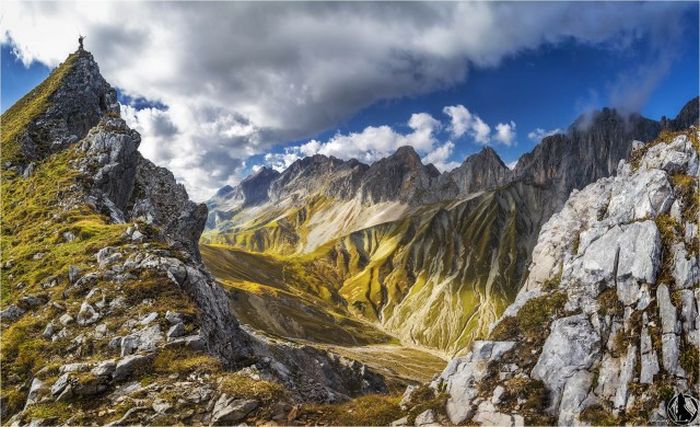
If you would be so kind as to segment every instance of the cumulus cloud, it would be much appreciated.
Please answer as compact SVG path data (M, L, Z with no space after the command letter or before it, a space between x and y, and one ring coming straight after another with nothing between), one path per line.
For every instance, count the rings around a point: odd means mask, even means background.
M544 138L555 134L564 133L560 128L550 129L552 130L546 130L542 128L537 128L532 131L528 133L528 138L534 142L539 143Z
M493 138L496 142L509 146L515 143L516 133L516 125L514 121L510 121L509 123L501 123L497 124L495 128L496 132Z
M346 160L354 158L362 162L370 164L393 153L401 146L411 146L420 154L431 154L437 142L436 133L442 126L440 122L427 113L417 113L411 115L407 123L412 132L403 134L386 125L377 127L371 126L367 127L360 132L353 132L345 135L337 134L325 142L321 142L315 139L298 146L285 147L282 153L269 153L265 155L265 161L272 167L281 171L300 158L320 154ZM450 148L441 158L439 153L433 155L436 160L446 160L452 152Z
M37 61L54 67L75 47L78 33L87 34L86 47L94 53L107 80L129 95L157 101L169 107L166 112L129 113L144 131L144 151L154 162L171 168L196 199L201 199L221 185L236 182L238 171L249 156L268 152L271 146L310 137L331 127L378 100L395 99L449 87L466 79L468 67L496 67L503 58L531 48L572 40L587 44L606 44L621 50L646 33L658 40L658 46L673 46L665 29L673 27L683 9L693 4L647 3L512 3L508 2L362 3L302 3L194 2L84 2L4 2L0 42L11 45L25 65ZM472 130L480 141L491 131L483 121L475 120ZM169 121L174 127L162 126Z
M481 144L487 144L490 139L491 128L477 115L472 113L462 105L457 105L453 106L447 106L443 108L443 113L450 117L450 121L449 130L454 138L459 138L468 133L477 142Z
M516 134L516 125L514 121L507 123L498 123L495 127L495 132L492 136L492 128L476 114L470 112L467 108L462 105L456 105L443 107L443 113L450 117L450 123L448 128L453 138L459 138L466 134L470 136L474 142L484 145L492 143L502 144L510 146L515 142Z
M436 166L437 169L443 172L451 170L459 166L460 162L451 161L450 158L452 156L455 145L449 141L437 147L425 156L422 160L425 163L431 163Z

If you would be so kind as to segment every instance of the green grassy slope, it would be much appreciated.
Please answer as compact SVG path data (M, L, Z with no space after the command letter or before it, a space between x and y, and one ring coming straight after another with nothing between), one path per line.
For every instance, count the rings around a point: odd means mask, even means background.
M487 334L489 326L515 297L524 276L529 250L533 244L537 225L528 209L542 197L540 189L522 184L514 184L468 199L422 207L401 219L366 228L327 242L310 253L280 250L281 246L274 244L268 249L263 238L247 246L251 233L273 229L267 236L283 232L301 241L311 218L329 206L328 201L308 204L283 217L303 218L303 221L288 222L282 227L279 220L263 223L279 214L261 214L253 229L229 233L227 242L236 245L235 256L226 256L225 252L204 244L205 261L216 277L240 291L237 302L261 318L267 306L249 295L275 291L277 302L269 310L283 312L294 311L294 299L308 306L323 307L323 315L312 312L304 323L328 324L327 312L339 311L344 316L373 324L408 344L422 346L451 354L459 351L476 338ZM311 329L307 327L291 331L258 319L257 326L277 334L301 337Z
M45 80L3 113L0 122L2 126L1 139L1 152L3 162L16 161L22 158L21 146L18 140L30 124L34 120L49 108L52 96L60 86L65 75L70 72L78 57L78 53L73 53L60 66L53 70Z

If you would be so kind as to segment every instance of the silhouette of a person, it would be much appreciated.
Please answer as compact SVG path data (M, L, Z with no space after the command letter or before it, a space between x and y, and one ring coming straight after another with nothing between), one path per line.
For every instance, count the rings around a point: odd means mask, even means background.
M676 417L676 421L681 424L689 423L694 419L695 414L690 412L686 406L686 399L682 393L678 395L676 403L675 413Z
M85 36L80 35L79 38L79 49L82 50L83 50L83 41L85 37Z

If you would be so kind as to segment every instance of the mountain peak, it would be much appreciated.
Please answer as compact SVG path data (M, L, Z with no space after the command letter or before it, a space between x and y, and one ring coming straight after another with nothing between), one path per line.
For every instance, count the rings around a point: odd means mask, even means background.
M459 167L449 172L449 175L457 186L461 194L467 194L495 187L508 181L511 177L511 172L501 159L493 148L489 146L485 146L482 150L467 157Z
M398 148L395 152L391 157L398 157L415 158L420 159L419 155L417 153L413 147L409 145L405 145Z
M106 115L119 116L119 106L115 91L100 74L99 67L89 51L79 50L68 56L66 60L52 71L48 78L8 109L3 116L3 130L2 143L4 160L21 164L40 160L81 139ZM52 137L45 138L47 130Z
M221 197L229 193L234 189L233 187L229 185L226 185L222 187L215 193L215 197Z
M485 146L477 155L469 157L476 157L490 161L494 161L502 167L506 168L507 167L498 154L491 146Z

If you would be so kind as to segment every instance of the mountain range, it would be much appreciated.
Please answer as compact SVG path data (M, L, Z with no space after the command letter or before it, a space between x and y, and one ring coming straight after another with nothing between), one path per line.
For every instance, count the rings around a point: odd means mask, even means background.
M522 156L511 171L492 148L486 147L451 171L440 173L432 164L424 165L412 147L401 147L392 155L370 165L318 155L298 160L280 173L265 166L234 187L226 186L207 202L210 211L202 241L206 248L205 263L213 264L223 251L236 251L227 271L219 270L219 277L237 291L239 299L250 299L254 283L264 287L281 288L323 300L345 318L362 320L408 344L446 355L456 354L482 335L513 300L527 275L527 266L541 226L562 207L571 192L603 177L615 174L619 161L628 157L634 140L650 141L662 131L682 130L697 122L698 98L689 102L674 119L651 120L636 114L626 115L608 108L581 116L564 133L545 137L531 152ZM264 325L284 311L259 309L238 313L251 323L284 336L309 337L314 335L300 327L294 331ZM298 265L315 277L310 280L293 278L280 285L252 272L267 270L270 262L283 266ZM236 268L236 258L245 259L246 267ZM255 268L256 262L268 267ZM326 342L326 337L313 337Z
M422 427L436 425L567 425L670 424L665 405L676 395L696 392L700 373L698 228L700 152L697 97L673 119L652 120L607 109L582 116L564 133L546 138L510 170L488 146L450 172L441 173L407 146L371 165L319 155L301 159L282 172L264 167L234 187L223 187L206 205L193 203L171 172L144 158L138 150L142 137L122 119L116 91L105 81L93 56L81 47L2 116L0 299L0 420L3 425L382 425Z

